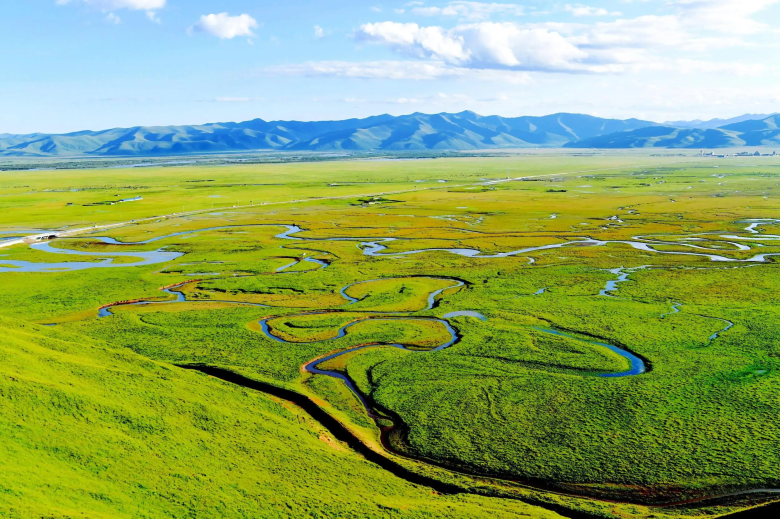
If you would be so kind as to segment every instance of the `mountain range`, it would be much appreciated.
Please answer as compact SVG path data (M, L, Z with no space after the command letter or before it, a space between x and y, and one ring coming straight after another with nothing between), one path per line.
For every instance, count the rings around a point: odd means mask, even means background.
M455 114L414 114L402 116L381 115L362 119L316 122L251 120L239 123L232 122L197 125L120 128L100 131L83 131L65 134L0 134L0 156L12 157L83 156L156 156L253 151L370 151L472 150L524 148L635 148L639 147L708 148L780 145L779 117L758 115L747 115L731 120L695 121L660 124L636 119L621 120L600 118L587 115L562 113L539 117L518 117L482 116L469 111ZM718 122L728 123L720 127L709 128Z
M683 121L668 121L662 124L662 126L689 129L714 129L733 124L751 120L762 120L773 115L771 114L745 114L740 116L728 119L720 119L718 118L705 121L701 120Z
M713 129L701 129L679 128L667 126L654 126L623 132L583 139L565 144L564 147L573 148L621 149L628 148L699 148L706 149L747 147L780 146L780 115L772 115L760 120L746 120Z

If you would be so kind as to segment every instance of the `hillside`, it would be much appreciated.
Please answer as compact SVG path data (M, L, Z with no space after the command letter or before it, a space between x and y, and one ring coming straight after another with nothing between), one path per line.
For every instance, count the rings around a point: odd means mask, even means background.
M128 351L116 351L83 336L0 318L0 358L0 392L6 405L0 407L1 460L5 477L0 484L2 517L90 517L101 518L170 517L365 517L375 515L378 505L390 510L403 509L405 517L523 517L558 518L557 514L515 501L494 501L474 496L431 496L431 490L396 478L342 445L328 439L323 429L300 409L205 376L148 360Z
M60 135L38 134L0 136L0 156L16 157L77 156L143 156L264 150L299 151L359 150L415 151L424 150L471 150L501 148L558 147L570 142L655 125L655 123L633 119L623 120L605 119L579 114L557 114L541 117L504 118L497 116L482 116L469 111L456 114L414 114L398 117L384 115L362 119L320 122L275 121L269 122L259 119L238 123L219 123L194 126L135 127L96 131L84 131Z
M766 146L780 147L780 116L773 115L761 120L748 120L712 129L684 129L665 126L648 127L635 130L594 137L565 144L565 148L589 148L608 149L631 148L705 148L705 149Z

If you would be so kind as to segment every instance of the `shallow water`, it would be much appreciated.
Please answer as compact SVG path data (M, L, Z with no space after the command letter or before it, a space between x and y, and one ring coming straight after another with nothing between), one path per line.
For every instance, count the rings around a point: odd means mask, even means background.
M709 337L708 344L712 343L714 340L718 339L721 335L735 326L735 323L725 319L713 317L709 317L707 318L718 320L724 323L726 323L726 327ZM707 317L706 315L702 317Z
M603 241L585 237L562 243L531 247L502 253L486 254L477 249L449 248L439 248L423 249L390 253L383 253L388 247L384 244L398 240L394 238L333 237L321 238L302 238L294 235L304 231L298 225L268 224L248 224L213 227L169 234L134 243L125 243L109 237L92 237L106 244L123 245L135 245L148 244L168 238L221 229L248 227L282 227L287 229L275 237L281 239L315 241L357 241L364 255L376 257L413 255L430 252L446 252L465 257L485 259L504 258L541 251L576 246L596 246L601 247L611 244L624 244L641 251L658 254L678 255L708 258L712 261L722 262L755 263L767 262L770 257L780 256L780 253L763 253L744 260L731 258L717 254L660 250L652 246L680 246L707 251L721 251L689 243L667 242L656 240L641 241L629 240ZM48 243L30 245L45 252L110 258L99 263L78 262L56 263L37 263L17 261L6 261L0 272L45 272L83 270L93 268L108 268L141 266L171 261L180 257L180 253L167 252L162 249L150 252L126 253L92 253L51 248ZM128 264L114 265L110 257L142 257L140 262ZM729 243L740 251L751 250L750 246L734 243ZM759 233L752 224L748 228L750 232ZM761 239L772 240L775 236L765 235ZM773 220L759 220L765 223Z
M111 309L122 306L136 306L159 305L178 303L226 303L241 306L247 306L264 308L268 308L268 306L256 303L241 302L237 301L215 300L197 300L191 301L187 299L184 293L176 289L182 287L174 287L162 290L165 293L176 296L176 300L160 301L142 301L130 303L119 303L100 309L97 315L101 318L109 317L114 315Z
M468 311L458 311L449 313L443 316L443 318L447 319L459 317L472 317L478 319L482 321L487 321L488 319L483 315L475 311L471 311L467 310Z
M662 315L661 318L663 319L671 315L677 314L680 313L682 305L681 303L672 303L671 308L671 312Z
M620 378L640 375L646 373L647 369L644 361L640 358L632 353L617 346L595 340L582 338L554 329L534 326L533 328L538 331L556 336L560 336L597 346L606 348L614 352L628 360L631 366L629 370L623 372L598 374L598 376L604 378Z
M161 249L149 252L126 252L100 253L60 249L53 247L49 242L34 244L29 247L38 251L56 254L96 257L104 257L108 258L100 262L75 262L41 263L13 260L3 260L0 269L0 273L9 272L39 273L44 272L67 272L99 268L126 268L150 265L172 261L182 257L182 253L165 251ZM113 259L118 257L139 258L136 262L119 264L113 263Z

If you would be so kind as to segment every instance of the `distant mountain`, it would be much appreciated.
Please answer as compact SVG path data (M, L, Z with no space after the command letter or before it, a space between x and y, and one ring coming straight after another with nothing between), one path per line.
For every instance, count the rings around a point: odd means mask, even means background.
M769 146L780 147L780 115L774 115L761 120L747 120L714 129L688 129L665 126L648 127L636 130L589 138L565 144L566 148L597 148L601 149L620 148L647 148L651 147L668 148L700 148L707 149L720 148Z
M199 125L121 128L99 131L83 131L59 135L38 133L27 135L0 134L0 156L11 157L86 156L151 156L262 151L371 151L478 150L520 148L648 148L719 148L753 146L780 146L780 115L765 116L747 115L728 120L696 121L659 125L650 121L605 119L586 115L562 113L539 117L506 118L498 116L483 116L467 111L462 113L414 114L402 116L383 115L361 119L314 122L253 120L239 123L230 122ZM708 128L716 121L728 123L715 128ZM694 124L701 127L681 127Z
M706 121L699 120L687 121L669 121L662 124L663 126L667 126L679 128L694 129L716 129L728 125L745 121L758 120L762 120L770 116L770 114L744 114L744 115L728 119L714 119Z
M60 135L42 134L0 136L0 156L144 156L265 150L297 151L378 150L416 151L421 150L469 150L509 148L559 147L567 143L657 125L651 122L634 119L625 120L605 119L584 115L563 113L540 117L505 118L497 116L483 116L468 111L455 114L414 114L398 117L384 115L362 119L316 122L278 121L267 122L260 119L239 123L221 123L190 126L139 127L94 131L84 131Z

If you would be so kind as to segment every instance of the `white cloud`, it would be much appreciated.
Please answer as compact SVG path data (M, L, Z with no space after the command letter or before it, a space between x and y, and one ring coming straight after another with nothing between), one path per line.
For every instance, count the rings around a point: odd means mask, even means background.
M66 5L71 3L80 1L90 6L107 14L106 20L112 23L117 24L121 23L121 18L113 12L124 9L129 10L145 10L149 20L155 23L161 23L160 19L157 15L157 10L162 9L166 6L166 0L56 0L56 4L61 5Z
M761 32L768 29L769 25L755 20L753 16L770 6L776 4L779 0L672 0L671 5L675 7L681 19L686 25L703 29L735 34L752 34Z
M581 48L588 50L594 55L609 52L624 52L630 49L643 52L655 49L668 49L697 52L734 47L747 46L740 38L704 37L693 35L689 27L678 16L672 15L659 16L649 15L630 19L621 19L610 22L601 22L586 26L581 26L571 32L577 33L569 39Z
M420 6L421 2L414 2L411 4L419 5L410 11L414 14L424 16L451 16L473 21L488 20L493 14L499 14L519 16L524 15L524 7L516 4L498 3L489 3L461 0L450 1L446 7L426 7Z
M166 0L56 0L57 5L63 5L80 1L102 11L107 12L123 9L152 11L161 9L166 6Z
M323 38L325 35L324 29L317 25L315 25L314 28L314 36L317 38Z
M253 18L247 14L243 14L236 16L229 16L227 13L205 15L201 16L200 21L190 28L190 32L201 32L213 35L221 39L232 39L239 36L254 37L253 29L259 26L258 22Z
M581 17L590 16L620 16L623 14L619 12L611 12L605 9L577 4L578 5L571 5L567 4L565 8L567 12L571 12L573 16Z
M459 36L450 34L440 26L421 27L414 23L381 22L364 24L356 34L356 39L363 42L379 44L384 44L398 51L421 58L433 58L451 63L456 62L466 62L469 58L468 53L464 48L464 41Z
M582 34L571 39L579 45L600 48L611 48L622 47L639 48L671 46L677 46L682 44L690 38L677 17L673 16L659 16L649 15L630 19L622 19L611 22L600 22L589 26Z
M355 42L383 46L400 55L414 58L409 61L378 61L359 63L340 61L310 62L266 69L270 74L347 78L412 80L477 79L526 83L532 81L527 72L609 74L673 71L678 74L728 74L735 77L763 75L774 69L759 65L741 64L712 60L692 59L689 54L720 49L758 45L743 40L739 35L719 35L710 33L721 29L718 21L723 13L714 16L709 10L722 5L733 15L739 29L732 29L731 33L742 33L754 28L752 15L780 0L739 0L743 7L738 16L731 8L738 3L732 0L666 0L666 7L674 11L664 15L650 15L591 23L571 23L461 22L452 27L387 21L362 25L354 34ZM417 13L465 17L474 15L478 7L481 13L507 12L505 8L522 9L514 4L451 1L446 7L426 8L419 2L408 2L404 7ZM575 16L596 16L621 14L579 4L568 4L565 8Z
M397 53L431 63L444 63L447 67L447 74L452 76L452 69L502 70L576 73L620 73L629 71L669 69L675 61L687 57L684 53L698 53L726 48L756 46L736 36L727 37L710 35L707 31L714 27L712 20L703 30L691 23L692 18L705 16L702 5L731 4L731 0L671 0L675 9L685 4L687 12L662 15L648 15L587 24L554 22L541 23L489 22L462 23L450 28L435 25L423 26L413 23L382 22L364 24L354 34L356 42L383 45ZM749 15L778 0L743 0L749 4L741 15L743 20L753 21ZM594 15L601 14L594 8L569 3L567 10L583 9ZM725 70L744 75L755 69L729 66ZM693 67L700 72L705 72L704 64Z
M356 40L369 43L383 44L398 52L419 58L441 61L451 65L479 69L502 69L536 71L587 71L588 67L583 63L589 55L559 34L542 28L527 28L511 23L483 23L460 25L448 30L436 26L421 27L414 23L404 24L391 22L363 25L356 34Z
M310 77L324 77L374 79L417 80L458 79L477 79L487 81L500 81L515 84L527 84L532 82L531 78L527 73L504 70L477 70L453 66L440 61L379 61L358 63L339 61L321 61L271 67L264 69L265 74Z

